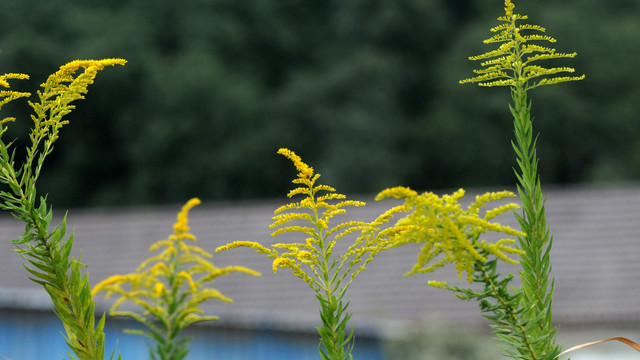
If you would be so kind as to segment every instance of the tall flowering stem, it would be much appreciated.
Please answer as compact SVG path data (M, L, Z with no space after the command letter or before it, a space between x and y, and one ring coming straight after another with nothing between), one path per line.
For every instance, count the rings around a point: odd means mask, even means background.
M542 26L519 23L528 16L514 13L515 6L511 0L505 0L505 15L498 18L501 24L491 29L495 35L483 42L488 44L495 43L500 44L498 49L476 56L470 57L470 60L482 60L481 69L473 70L478 76L460 81L463 83L476 83L481 86L506 86L510 87L513 103L509 107L514 120L515 140L511 143L516 154L518 167L515 171L518 181L518 189L523 209L521 214L515 214L525 236L518 237L519 247L523 251L520 261L522 268L520 275L522 282L520 306L518 310L527 333L531 340L529 348L525 351L520 347L520 359L554 359L560 352L560 347L555 342L556 329L552 323L552 303L554 283L551 277L550 252L553 240L546 222L544 200L541 189L538 171L538 159L531 115L531 103L527 98L527 92L536 87L570 81L582 80L585 76L565 75L576 71L569 67L544 67L536 64L540 61L575 57L577 53L559 53L555 49L538 45L541 42L556 43L555 39L544 34L546 30Z
M155 347L150 347L150 357L155 360L179 360L187 357L190 338L181 338L181 333L186 327L199 322L217 320L219 317L202 315L199 305L207 300L212 299L228 302L233 301L214 288L204 288L205 284L214 282L216 278L232 272L240 272L256 276L261 275L250 269L240 266L215 267L208 259L213 256L201 248L189 243L196 241L196 237L189 232L188 213L192 208L200 203L200 199L194 198L187 202L177 216L177 221L174 226L174 234L163 240L157 242L150 247L150 251L162 250L141 263L136 272L125 275L114 275L97 284L93 290L93 295L105 291L107 297L115 293L120 296L110 309L110 315L130 317L144 325L147 331L127 330L128 332L149 337L154 340ZM120 310L120 306L127 300L143 310L141 314L133 311Z
M272 265L274 273L280 268L287 268L293 270L293 275L303 280L314 291L319 302L322 325L317 327L320 337L319 352L323 360L340 360L352 358L353 338L353 328L348 334L347 325L351 315L347 310L348 304L343 301L348 288L357 275L362 272L378 253L392 246L394 237L412 226L396 226L382 227L397 213L407 211L408 206L397 206L389 210L371 222L349 221L330 227L330 221L337 215L346 213L346 208L352 206L364 206L365 202L348 200L345 195L340 194L332 187L315 183L320 176L297 155L288 149L280 149L278 153L290 159L298 171L298 175L292 182L298 186L289 192L288 197L303 195L302 200L285 205L275 210L274 223L269 227L277 229L271 235L276 236L285 233L298 233L306 239L302 242L292 243L277 243L268 248L256 242L238 241L221 247L215 250L220 251L238 247L251 247L273 259ZM336 253L336 245L350 234L357 234L356 238L343 253Z
M27 147L25 161L17 167L11 145L0 138L0 182L8 186L7 190L0 191L0 208L9 211L18 219L26 224L25 231L20 238L11 241L17 246L16 252L27 261L26 270L32 275L31 280L43 286L52 299L56 314L63 321L66 341L73 354L69 353L69 357L84 360L104 360L104 316L96 325L93 303L87 276L80 273L82 265L79 259L69 258L73 243L73 233L66 236L66 217L51 231L52 210L46 203L46 197L39 197L36 186L45 158L52 152L54 143L58 138L60 129L69 122L65 118L74 108L73 102L83 98L98 72L108 66L124 65L126 61L122 59L106 59L101 60L77 60L64 65L41 85L42 91L37 91L38 101L28 103L33 109L33 127L30 134L31 145ZM0 95L0 107L11 101L21 97L29 97L29 93L1 90ZM9 90L8 80L29 78L23 74L5 74L0 77L0 86ZM10 117L0 120L0 137L6 130L5 123L16 120Z

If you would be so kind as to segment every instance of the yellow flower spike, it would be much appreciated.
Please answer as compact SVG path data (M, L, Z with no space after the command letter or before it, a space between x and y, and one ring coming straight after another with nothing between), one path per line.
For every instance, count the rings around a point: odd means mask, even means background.
M384 190L377 195L374 200L378 201L387 198L406 199L410 199L416 196L418 192L405 187L400 186L396 187L390 188Z
M219 247L215 250L216 253L234 248L243 247L248 247L252 248L257 249L258 252L271 254L271 251L260 244L255 242L245 241L236 241Z
M312 236L316 235L316 229L312 228L313 227L297 226L287 226L289 227L284 227L277 230L272 233L271 236L274 237L281 234L291 232L299 232L307 234Z
M435 281L428 281L428 285L436 288L445 289L449 289L447 282Z
M280 214L273 217L274 223L270 225L271 228L279 226L283 224L293 221L300 220L312 222L314 221L313 217L309 214L305 213L287 213L285 214Z
M174 225L174 233L177 235L182 235L189 231L188 220L188 214L191 209L198 205L202 203L198 198L192 198L184 205L180 211L177 216L177 221Z
M307 195L311 196L313 193L312 189L310 189L306 187L302 187L291 190L287 195L287 197L291 198L295 196L300 194Z
M189 273L185 271L180 271L177 275L178 279L183 279L187 281L189 285L190 290L192 291L196 291L198 288L198 287Z
M153 278L160 276L168 277L170 273L170 271L168 267L162 262L157 262L149 271L149 272Z
M294 260L289 258L284 258L280 257L276 259L275 259L272 264L272 269L274 273L276 273L279 267L290 268L295 268L295 264L296 265Z
M314 181L318 177L313 177L314 173L313 168L304 163L300 157L290 150L285 148L280 148L277 153L283 155L293 161L294 165L299 172L298 177L305 179L309 179L313 178Z
M188 253L195 252L196 254L206 258L211 258L214 256L213 255L199 247L185 244L184 243L180 243L180 248L186 253Z
M106 290L107 289L115 284L122 282L123 280L126 281L127 277L128 276L118 275L114 275L101 282L92 288L92 296L94 296L97 292Z
M9 82L6 80L10 79L14 79L25 80L29 79L29 75L20 73L8 73L0 75L0 86L7 88L10 88Z
M173 243L174 243L173 235L169 236L169 239L159 241L151 245L147 251L152 252L158 249L163 246L167 247L168 248L172 248L174 247Z

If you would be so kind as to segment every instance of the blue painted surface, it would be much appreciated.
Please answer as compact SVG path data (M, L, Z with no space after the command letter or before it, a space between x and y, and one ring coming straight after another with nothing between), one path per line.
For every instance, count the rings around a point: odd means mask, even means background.
M214 360L218 359L231 360L320 360L317 349L318 339L316 335L274 331L253 331L204 326L194 326L188 335L195 337L191 344L188 360ZM51 313L0 309L0 360L57 360L70 357L66 356L67 348L61 333L63 329L58 319ZM137 360L148 359L147 339L136 335L124 334L121 330L137 325L127 321L112 319L107 319L106 339L106 359L110 355L116 344L123 360ZM358 338L353 354L356 360L383 360L379 345L374 339Z

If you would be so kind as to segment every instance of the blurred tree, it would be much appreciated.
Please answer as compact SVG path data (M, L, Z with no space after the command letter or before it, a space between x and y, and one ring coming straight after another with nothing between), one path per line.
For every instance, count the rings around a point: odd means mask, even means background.
M75 112L39 185L60 206L75 206L181 202L196 195L204 199L231 199L276 196L289 188L289 165L274 155L278 147L288 146L319 167L327 181L347 192L374 192L391 185L433 188L513 184L509 116L504 110L504 94L457 85L472 72L467 57L484 51L479 40L487 38L486 25L500 10L493 0L444 1L404 0L189 0L178 2L135 0L92 3L79 0L3 0L0 4L0 17L5 29L0 35L0 65L6 71L30 73L33 79L24 88L39 83L61 63L76 58L125 57L129 62L123 71L108 73ZM573 65L588 76L586 81L532 94L539 104L540 155L545 159L542 174L546 183L640 179L640 153L637 91L626 79L638 77L637 61L640 56L638 5L635 0L615 3L592 0L549 1L523 4L528 15L548 25L549 33L580 54ZM13 106L22 127L13 127L16 138L27 131L26 110Z

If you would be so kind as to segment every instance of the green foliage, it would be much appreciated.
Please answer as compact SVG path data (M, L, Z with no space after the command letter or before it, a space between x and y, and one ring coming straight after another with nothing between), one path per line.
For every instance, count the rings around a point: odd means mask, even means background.
M30 136L31 144L27 149L25 162L16 167L15 152L11 147L12 143L0 139L0 181L10 189L0 191L0 197L3 201L0 208L11 212L15 218L25 223L25 231L20 238L11 241L16 245L16 252L27 261L25 268L31 275L30 279L43 286L52 299L56 315L63 321L66 343L72 352L67 353L71 358L83 360L104 360L104 315L96 325L93 303L87 275L81 274L81 261L70 257L74 237L66 234L66 217L50 231L53 214L44 197L38 197L36 186L45 158L53 151L53 144L58 138L60 128L69 122L65 119L74 107L71 103L82 98L98 72L107 66L124 65L125 61L121 59L107 59L98 61L74 61L64 65L41 85L43 90L37 92L39 102L29 102L34 112L32 116L33 126ZM7 90L0 92L0 107L10 101L30 94ZM8 79L27 79L25 74L6 74L0 77L0 85L9 89ZM14 119L5 117L0 123L0 135L5 133L5 123Z
M146 327L147 331L131 330L126 331L154 339L155 347L150 345L150 357L155 360L180 360L185 358L189 351L188 345L191 339L181 337L181 332L190 325L204 321L217 320L217 316L203 316L199 305L209 299L215 299L227 302L233 301L214 288L204 288L205 284L214 282L217 278L232 272L240 272L257 276L261 274L241 266L216 267L207 259L213 256L196 245L188 245L187 240L196 241L195 235L189 233L188 218L189 210L200 203L199 199L193 198L184 205L174 226L174 234L167 239L159 241L150 247L150 251L165 249L142 262L135 273L111 276L97 284L93 290L93 295L105 290L107 298L114 292L121 297L114 303L109 315L130 317ZM136 312L119 310L119 307L126 301L132 302L142 310L142 314Z
M345 330L348 322L352 315L347 310L348 304L343 304L342 295L338 298L333 295L330 299L326 299L322 296L318 295L316 297L320 304L320 314L323 326L318 326L317 330L321 337L320 343L318 350L323 360L346 360L353 359L352 352L354 346L353 327L348 335Z

